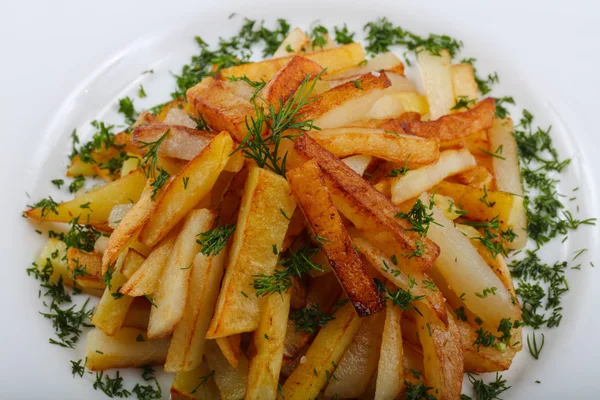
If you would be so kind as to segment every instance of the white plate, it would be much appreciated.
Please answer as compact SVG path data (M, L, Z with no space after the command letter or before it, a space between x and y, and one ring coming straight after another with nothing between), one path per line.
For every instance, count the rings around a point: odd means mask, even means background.
M33 7L25 2L13 2L0 27L4 55L0 70L2 133L5 152L2 158L2 244L4 261L0 343L0 398L49 399L105 398L104 394L91 389L92 377L72 379L69 360L82 358L82 348L75 352L47 344L53 332L49 322L36 313L41 310L37 283L24 273L44 242L19 215L27 204L53 192L49 181L63 176L72 128L85 139L91 119L121 122L115 111L117 98L136 93L141 82L150 98L135 101L137 106L149 106L166 99L174 84L169 71L176 72L196 49L192 36L197 34L213 45L218 36L230 36L239 28L242 16L265 19L269 23L282 16L306 29L314 19L329 27L345 22L354 30L382 15L411 30L424 34L431 32L449 34L466 42L462 55L478 58L481 72L498 71L502 82L495 90L494 95L513 95L519 104L532 111L541 126L553 125L552 136L562 156L574 158L558 191L568 194L579 185L578 200L569 204L573 210L579 205L579 216L598 216L599 158L596 154L600 144L593 118L597 116L597 95L600 91L596 70L599 54L593 50L600 31L596 4L555 6L542 2L505 1L493 5L487 2L391 2L369 1L357 6L348 2L316 1L272 2L260 0L211 2L208 6L192 0L163 2L153 0L137 5L115 0L91 3L72 1L42 2ZM585 228L569 236L568 242L555 241L541 253L545 261L570 260L575 250L589 248L582 259L582 271L568 271L570 291L564 296L564 318L559 328L546 332L546 344L539 361L534 361L524 349L517 357L510 371L503 374L513 387L502 398L593 398L598 386L594 362L600 355L597 314L600 298L594 287L600 282L599 274L589 267L589 261L598 260L598 228ZM169 385L168 379L162 381L166 396ZM139 75L152 67L154 75ZM227 18L232 12L239 14L233 20Z

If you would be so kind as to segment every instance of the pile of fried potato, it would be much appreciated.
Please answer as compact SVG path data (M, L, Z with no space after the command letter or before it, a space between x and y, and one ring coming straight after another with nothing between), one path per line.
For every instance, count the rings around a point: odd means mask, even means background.
M298 28L289 35L273 59L231 67L189 89L186 99L172 101L158 115L142 112L131 133L119 133L116 138L130 156L117 177L74 158L67 175L99 176L107 183L58 205L55 213L43 213L39 207L25 211L30 219L67 223L79 215L79 220L111 235L97 240L95 252L86 253L51 238L39 258L58 251L53 279L73 286L72 271L82 265L87 273L77 278L77 285L87 293L100 297L86 341L87 368L92 371L157 364L176 374L171 389L173 399L395 399L422 382L437 399L458 399L465 371L486 372L506 370L521 347L521 328L512 328L510 341L502 346L474 346L479 328L497 335L501 320L520 321L521 312L503 254L492 254L480 239L485 232L472 222L498 221L501 230L512 229L517 236L508 246L513 249L523 247L528 239L516 147L510 120L496 120L494 99L479 99L472 66L452 63L446 51L437 56L422 50L417 57L425 92L421 95L404 75L404 64L391 52L367 61L359 43L307 52L309 40ZM315 98L297 114L320 128L281 141L288 153L285 177L259 167L236 149L248 133L248 118L256 115L253 88L237 76L267 83L257 96L261 103L279 107L292 97L306 77L316 77L324 69L311 94ZM295 280L287 292L258 296L252 284L256 276L275 273L281 253L317 237L322 238L320 251L314 258L325 271ZM153 196L151 183L138 163L148 149L144 145L164 137L158 152L158 165L171 175L166 184ZM335 317L314 333L297 329L289 314L316 306ZM197 236L221 226L236 224L225 248L217 254L202 252ZM422 236L408 219L395 216L409 211L420 201L435 218ZM390 295L399 288L419 298L409 307L399 308ZM471 108L454 109L458 98L473 100ZM202 117L211 131L197 131L195 121ZM95 152L96 161L107 160L112 154ZM350 300L339 307L338 299Z

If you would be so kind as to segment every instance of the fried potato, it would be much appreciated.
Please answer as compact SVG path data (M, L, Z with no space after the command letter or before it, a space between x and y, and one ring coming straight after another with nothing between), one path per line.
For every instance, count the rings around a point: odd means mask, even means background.
M486 167L478 165L473 168L469 170L461 172L455 176L456 182L467 185L471 187L482 189L484 187L488 188L492 188L494 184L494 177L490 171Z
M343 288L359 316L363 317L377 312L385 307L385 303L357 254L353 249L352 242L337 211L326 186L318 165L315 161L310 161L286 174L292 190L313 233L313 237L320 237L325 238L322 248Z
M398 307L394 306L392 302L388 299L385 315L385 322L382 335L377 377L376 388L374 400L392 400L397 398L403 389L404 383L404 369L403 364L398 361L403 359L403 345L401 327L402 310Z
M296 209L293 214L290 218L290 221L280 252L281 253L288 249L293 243L300 234L305 230L306 226L306 222L301 210L300 209Z
M418 349L410 343L403 341L403 366L404 370L405 382L409 382L414 385L418 385L421 380L421 373L423 370L423 360L422 349Z
M71 163L67 170L66 175L68 177L73 177L73 178L81 176L90 177L94 176L96 174L94 170L94 165L86 162L82 161L79 155L75 155L71 160Z
M140 233L139 240L148 246L152 247L162 239L191 210L210 192L219 175L223 170L233 149L233 142L228 132L222 132L211 141L209 145L185 166L166 186L163 190L161 197L157 202L152 215ZM186 184L182 178L189 178Z
M442 182L435 186L434 190L438 193L452 198L455 204L458 204L463 209L467 211L466 218L475 221L492 221L497 216L500 228L504 230L511 228L517 233L516 229L518 229L522 220L521 210L523 209L523 197L504 192L498 192L488 191L486 188L482 189L473 188L469 186L447 182Z
M434 164L417 169L408 171L404 175L392 179L390 188L392 201L397 204L418 196L423 192L431 188L448 177L469 169L474 167L476 163L474 158L468 150L447 150L440 153L438 161ZM463 204L458 201L457 204Z
M194 121L190 115L186 110L178 108L172 108L168 111L167 115L163 121L163 124L167 125L176 126L180 126L192 129L196 129L198 125L196 121ZM188 106L186 103L186 107Z
M309 132L310 136L322 146L334 155L339 158L360 154L370 155L382 159L402 163L409 159L412 164L431 164L439 159L439 142L435 139L424 139L413 136L393 133L378 129L356 128L350 128L339 128L316 130Z
M98 329L90 330L87 335L86 342L86 368L91 371L98 371L116 368L139 367L150 365L163 364L166 357L169 345L169 340L149 340L143 330L132 328L123 328L110 337Z
M245 355L241 352L239 363L237 368L233 368L225 358L214 341L210 340L206 342L205 353L205 359L210 369L214 371L214 380L220 393L222 400L241 400L245 398L248 375L248 361Z
M445 217L450 220L453 221L463 215L463 213L459 206L455 204L452 198L447 196L442 195L436 192L434 197L433 197L435 205L443 212Z
M210 230L214 225L216 217L216 212L205 209L191 211L186 218L168 259L153 299L156 306L152 308L148 330L148 336L152 338L164 338L172 334L176 325L182 321L188 298L188 291L194 259L200 250L200 246L195 237L200 233ZM185 345L185 341L190 340L189 336L196 321L193 317L195 313L190 312L177 336L178 345ZM173 364L168 368L178 372L188 368L181 359L184 354L178 346L173 354ZM189 369L194 368L198 364L193 362ZM196 303L192 306L197 307Z
M124 177L85 193L80 194L72 200L61 203L53 209L35 208L31 208L23 213L26 217L38 220L69 223L74 218L79 217L79 223L92 225L97 224L106 224L111 211L114 206L120 204L134 203L138 201L141 195L146 182L145 174L139 169Z
M441 50L438 54L434 55L427 51L421 51L417 50L417 61L423 84L429 105L430 115L430 119L435 120L449 113L451 108L455 105L455 99L450 67L451 62L451 58L449 54L446 50Z
M258 328L253 334L252 340L256 353L250 362L248 376L246 399L275 399L277 395L280 372L283 358L284 342L290 305L291 292L289 291L281 294L272 294L267 297Z
M375 71L380 71L393 72L400 75L404 75L404 63L392 52L387 52L378 55L370 60L363 60L367 62L357 64L355 67L346 69L340 72L334 74L330 73L324 76L323 80L329 81L334 80L338 80L350 78L358 76Z
M159 153L165 156L185 160L191 160L205 148L216 135L215 133L197 130L178 125L155 124L142 126L135 128L132 133L132 140L136 145L140 146L140 153L146 154L148 149L142 147L144 143L156 142L166 134L167 135L162 141L159 148Z
M310 136L297 137L294 144L294 151L302 159L312 159L318 163L327 184L333 201L339 212L347 218L378 246L386 251L388 256L397 255L400 265L416 270L428 269L437 257L439 250L435 243L425 238L419 238L415 232L405 230L412 228L408 221L393 217L400 211L384 195L380 193L343 163L316 143ZM423 248L422 256L412 257L403 257L402 254L413 253L416 249L418 240Z
M314 62L327 69L327 74L333 74L346 69L357 65L366 58L361 44L357 43L350 44L330 49L317 51L309 54L303 54L304 57ZM292 56L287 57L278 58L226 68L220 71L220 76L225 79L233 76L237 77L244 76L253 81L263 81L267 82L290 60Z
M188 296L182 320L175 327L165 365L165 371L174 372L191 371L201 365L205 342L205 336L214 308L218 294L219 285L222 277L226 252L224 248L219 254L206 256L199 252L195 257L194 263L191 269Z
M179 229L172 229L171 232L156 245L139 269L130 277L120 291L122 293L133 297L153 294L156 290L161 276L170 254L177 239L179 233Z
M383 90L391 85L390 81L384 73L375 72L366 74L359 77L357 79L335 87L323 93L314 100L303 107L299 112L302 116L302 120L313 120L315 126L322 128L332 128L345 126L356 120L365 119L366 113L375 102L383 96Z
M133 299L126 316L123 322L123 327L127 327L139 329L146 331L148 326L149 321L150 311L151 305L148 300L142 297L138 297Z
M427 99L423 96L416 93L408 92L393 92L391 93L387 93L373 104L365 116L368 119L376 119L381 120L398 118L406 113L418 113L424 115L428 113L429 109Z
M519 308L514 302L513 298L509 291L491 269L473 246L468 238L449 221L437 207L433 207L433 216L437 224L431 224L428 233L428 237L437 243L441 250L440 255L436 261L435 267L444 277L454 292L459 296L464 293L463 300L467 307L485 321L495 326L499 325L501 319L508 318L519 320L521 315ZM421 198L423 202L428 202L428 196L424 194Z
M272 78L259 93L259 97L269 105L273 106L275 111L279 111L280 107L291 97L295 94L301 84L307 79L314 79L323 69L320 65L306 58L298 56L293 56Z
M511 193L517 196L523 196L523 191L521 180L521 172L519 166L519 162L517 145L513 135L513 125L511 120L503 120L495 119L492 127L488 132L491 150L498 153L501 148L501 158L495 157L492 159L492 163L498 190ZM513 229L518 236L509 246L515 249L523 248L527 242L527 220L525 206L522 205L513 210L515 220Z
M440 399L456 399L460 397L464 370L464 364L458 329L453 318L449 313L447 325L442 322L427 308L423 308L422 315L414 312L419 340L423 349L424 363L424 375L427 386L433 387L432 392Z
M95 253L90 253L84 252L72 247L67 250L68 271L71 277L76 276L76 281L79 286L87 288L104 290L105 286L102 273L102 255Z
M353 340L344 353L335 371L336 379L332 379L328 384L325 391L325 398L330 398L337 395L338 398L356 398L365 392L373 375L377 370L379 355L381 344L383 327L385 318L385 313L381 312L363 319L363 321Z
M141 266L144 260L143 256L133 250L129 249L117 259L115 268L111 275L110 284L106 288L103 295L95 309L91 319L92 324L104 332L108 337L114 335L122 326L127 315L130 306L133 300L133 297L121 294L119 291L128 278Z
M273 245L280 250L289 222L288 216L293 214L297 203L290 194L289 185L284 178L266 170L253 166L248 173L228 262L217 305L208 333L206 338L217 338L255 330L259 324L260 318L261 298L257 297L252 285L254 275L261 274L269 275L273 273L278 257L273 251Z
M58 283L61 278L63 283L62 284L73 287L73 279L68 267L68 258L66 244L62 241L54 238L50 238L38 256L34 264L33 264L42 275L49 275L49 281L53 283Z
M351 343L361 324L361 320L354 310L351 304L346 304L334 314L335 318L322 328L306 353L304 362L299 364L285 382L279 394L279 399L292 400L304 400L308 398L316 398L325 385L329 382L345 350Z
M203 363L200 367L188 372L181 372L176 374L170 389L171 400L193 400L216 399L220 399L220 394L211 373L213 373Z
M214 339L221 350L226 359L228 360L232 367L237 368L239 361L239 355L241 352L240 344L241 346L241 334L238 334L230 336Z
M140 166L140 162L141 162L140 158L131 154L127 154L129 158L125 159L121 168L120 177L123 177L134 171Z
M102 259L102 276L106 273L110 266L114 264L119 255L125 251L137 240L144 225L146 224L155 208L156 203L152 199L152 191L150 185L147 184L138 202L131 207L123 216L117 217L120 221L115 229L109 237ZM113 208L109 217L109 222L114 216L115 210L122 206L118 205Z
M357 154L359 155L350 156L343 159L342 160L345 164L351 168L357 175L362 176L370 164L373 157L369 155Z
M462 64L455 64L450 66L450 72L452 83L454 96L456 100L462 97L471 100L476 100L478 97L478 88L474 73L473 66L467 62Z
M495 108L495 100L492 98L486 98L478 103L469 110L448 115L443 116L438 119L430 121L420 121L403 123L402 127L407 134L430 138L437 138L443 142L449 142L467 137L475 134L492 126L494 120Z
M303 47L309 43L310 39L299 27L294 28L282 42L279 47L273 55L273 58L280 58L299 53Z

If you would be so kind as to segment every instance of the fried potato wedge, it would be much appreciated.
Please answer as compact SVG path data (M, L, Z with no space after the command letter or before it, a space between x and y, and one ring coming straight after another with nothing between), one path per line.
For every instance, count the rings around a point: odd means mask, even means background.
M225 275L212 321L206 338L217 338L255 330L259 324L262 299L257 296L252 286L254 275L263 274L269 275L273 273L278 257L273 251L273 245L280 250L289 222L289 217L295 210L296 202L290 193L289 185L284 178L266 170L253 166L248 173L240 208Z
M71 277L75 276L76 278L77 285L87 288L104 290L105 286L103 281L102 266L102 255L95 253L90 253L84 252L73 247L72 247L67 250L68 271Z
M141 266L145 258L134 250L129 249L118 258L115 268L111 275L110 284L106 288L103 295L95 309L91 320L92 324L109 336L114 335L122 326L125 320L133 298L119 292L120 289L130 276Z
M335 375L336 379L331 379L325 390L325 398L330 398L336 396L339 398L357 398L365 392L373 375L377 370L379 355L381 344L383 327L385 318L385 313L381 312L364 319L351 344L349 345L335 370Z
M429 105L430 115L430 119L435 120L449 113L451 108L455 105L455 99L450 67L451 62L451 58L449 54L446 50L441 50L438 54L434 55L427 51L421 51L417 50L417 60L418 66Z
M428 113L429 109L426 97L414 92L393 92L389 93L386 93L374 103L365 116L368 119L382 120L399 118L406 113L418 113L424 115ZM392 88L390 86L386 91Z
M205 359L210 369L214 371L214 380L220 393L222 400L241 400L245 398L248 378L248 370L249 366L247 357L242 353L240 355L239 363L237 368L233 368L224 356L215 342L211 340L206 342L205 353Z
M110 337L98 329L90 330L87 335L86 342L86 368L91 371L99 371L116 368L141 367L147 365L159 365L164 363L167 353L169 345L169 340L149 340L143 330L132 328L123 328Z
M498 326L502 318L510 318L514 321L520 319L521 315L519 307L515 304L510 292L487 264L471 243L453 223L444 217L443 212L433 207L433 216L437 224L431 224L428 233L428 237L437 243L441 250L440 255L436 261L435 268L442 274L453 291L459 296L464 293L463 300L467 307L485 321L494 326ZM425 193L421 198L424 201L430 201Z
M203 364L191 371L177 373L170 388L171 400L193 400L216 399L220 399L220 394L212 375L212 371L206 366Z
M197 242L196 237L199 233L205 232L213 227L216 217L216 212L205 209L191 211L186 218L168 259L153 299L156 306L152 308L148 330L148 336L152 338L164 338L170 335L183 318L188 300L188 291L194 259L200 250L200 246ZM191 312L185 322L178 335L178 345L184 345L192 332L192 325L197 321L193 318L196 313ZM173 364L168 368L178 372L186 368L182 363L181 357L183 353L177 348L172 359ZM198 364L192 364L191 369Z
M102 276L106 273L110 266L114 264L119 255L125 251L137 240L142 229L149 219L154 209L156 204L152 199L152 191L148 183L138 202L133 205L123 216L117 217L120 221L115 229L109 237L102 259ZM115 212L120 206L115 206L109 217L109 222L113 219Z
M346 69L335 74L329 73L322 78L327 81L346 79L362 75L371 72L385 71L393 72L400 75L404 75L404 63L392 52L387 52L378 55L370 60L365 60L364 65L356 65L355 67Z
M438 119L430 121L409 122L402 124L402 128L408 134L429 138L437 138L443 142L449 142L467 137L489 128L493 125L495 110L495 100L492 98L486 98L478 103L469 110L453 114L443 116Z
M450 66L450 73L452 81L454 96L457 100L462 97L471 100L476 100L478 97L478 87L475 78L473 66L468 63L463 63L461 64L455 64Z
M146 154L148 149L143 147L144 143L156 142L166 134L159 147L159 153L165 156L185 160L191 160L205 148L216 135L215 133L193 129L179 125L173 125L155 124L142 126L135 128L132 133L132 141L140 147L140 153Z
M316 398L331 378L346 349L352 342L361 324L361 320L354 310L351 304L347 304L334 313L335 318L322 328L306 353L304 362L299 364L285 382L279 394L279 399L292 400L304 400L308 398Z
M460 397L464 370L464 364L461 344L458 329L453 318L449 313L447 325L442 322L428 308L423 308L422 315L414 313L419 338L423 351L424 375L427 385L433 387L432 391L440 399L456 399Z
M151 305L147 299L140 297L134 299L130 306L126 316L123 322L123 327L127 327L139 329L146 331L148 326L149 321L150 311Z
M239 355L241 352L240 344L241 346L241 334L238 334L230 336L214 339L225 357L234 368L237 368L239 361Z
M455 176L456 182L463 184L476 188L483 189L483 187L492 188L494 184L494 177L492 174L485 166L478 165L473 168L469 170L461 172Z
M140 241L150 247L154 246L198 204L211 190L219 175L225 167L233 150L233 142L228 132L221 132L166 185L160 198L157 202L152 215L142 230L139 236ZM183 177L189 178L185 183Z
M492 127L488 132L488 136L490 143L490 148L495 150L501 147L502 151L502 158L493 157L492 162L496 183L496 187L500 191L511 193L517 196L523 196L523 191L521 180L521 172L519 166L519 162L517 145L513 135L513 125L511 120L503 120L495 119ZM516 249L523 248L527 242L527 219L525 205L520 205L513 212L515 216L515 221L513 229L518 236L508 247Z
M376 389L374 399L377 400L392 400L397 398L401 392L404 386L404 369L403 364L398 361L403 359L403 345L401 327L402 310L398 307L394 306L392 302L388 299L385 315L385 323L383 329L377 373Z
M391 196L393 203L399 204L418 196L423 192L431 188L448 177L472 168L476 165L476 161L468 150L447 150L440 153L438 161L434 164L408 171L404 175L392 179L390 183ZM463 204L458 202L456 204Z
M195 257L194 263L191 269L188 296L182 320L175 327L165 365L165 372L177 372L190 371L202 365L202 358L204 351L205 337L212 315L217 298L219 286L223 273L226 252L224 248L219 254L206 256L199 252Z
M62 279L63 284L69 286L73 287L73 278L68 266L68 257L66 244L62 241L54 238L50 238L38 256L33 266L36 267L40 274L45 275L49 275L49 281L53 283L57 283Z
M327 74L333 74L338 72L355 66L365 59L365 54L361 44L357 43L352 43L347 45L318 51L308 54L301 55L327 69ZM254 81L263 81L268 82L293 56L277 58L254 63L249 63L231 67L221 70L220 75L224 78L245 76Z
M284 341L286 334L287 322L290 309L291 292L289 291L281 294L272 294L267 297L258 328L253 334L252 340L256 354L251 360L249 366L246 399L251 400L276 399L278 390L279 378L283 359Z
M302 120L313 120L314 124L321 128L331 128L340 127L348 125L353 121L365 119L366 113L375 102L383 96L383 90L391 85L390 81L384 73L375 72L362 75L355 80L335 87L323 93L314 100L303 107L299 112L302 116Z
M411 163L418 164L431 164L439 159L439 142L435 139L424 139L409 135L403 135L378 129L356 128L339 128L316 130L310 132L310 136L322 146L338 158L346 157L359 154L370 155L382 159L399 163L403 163L409 158Z
M301 28L296 27L287 36L273 55L273 58L280 58L299 53L305 45L309 43L310 39L304 32Z
M170 233L157 244L140 267L127 281L120 291L122 293L134 297L154 294L158 285L159 281L172 249L176 242L179 230L174 228Z
M302 211L306 218L314 237L321 237L327 239L322 243L322 248L328 259L345 292L353 305L358 315L362 317L376 313L385 307L385 303L374 283L368 274L358 255L353 249L353 245L348 234L331 198L318 165L315 161L310 161L287 173L287 179Z
M475 221L481 221L488 222L497 217L498 218L500 229L505 230L512 228L517 234L517 229L521 226L523 205L523 197L504 192L493 191L489 191L485 188L479 189L468 186L455 183L446 182L442 182L435 186L434 190L438 193L452 198L454 202L467 212L465 218Z
M367 169L373 158L372 156L368 155L359 154L345 158L341 160L354 171L357 175L362 176Z
M106 224L113 207L119 204L135 203L139 200L146 182L146 177L140 168L128 175L95 189L77 196L73 200L61 203L54 207L44 207L32 208L24 212L24 216L37 220L68 223L75 218L79 217L79 223L84 224L95 225Z
M267 104L272 106L277 113L281 107L291 97L295 94L302 82L308 79L314 79L323 69L320 65L306 58L298 56L293 56L288 63L283 66L265 86L259 93L259 97L264 100Z

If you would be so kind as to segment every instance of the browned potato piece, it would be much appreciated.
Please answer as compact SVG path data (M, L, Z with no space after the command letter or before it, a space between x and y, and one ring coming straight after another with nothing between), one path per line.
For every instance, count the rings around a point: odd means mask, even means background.
M163 364L166 357L169 344L169 340L149 340L143 330L132 328L123 328L112 336L108 336L99 329L93 329L87 334L86 345L86 367L91 371L98 371L116 368L141 367L145 365L150 365Z
M488 129L492 126L495 112L495 100L492 98L487 98L477 103L471 110L443 116L438 119L431 121L408 122L401 125L406 133L422 137L431 138L438 138L440 141L445 142L467 137L483 130Z
M337 277L359 316L363 317L377 312L385 307L385 303L353 247L353 245L328 191L318 165L315 161L310 161L286 174L293 192L311 228L314 237L324 238L322 247Z
M67 250L68 270L71 276L76 276L76 281L79 286L87 288L98 289L104 289L105 285L103 281L102 268L102 255L95 253L87 253L72 247Z
M370 108L383 94L383 90L391 85L390 81L384 73L368 73L357 78L357 79L335 87L323 93L313 101L303 107L299 112L303 120L313 120L314 124L321 128L332 128L345 126L354 121L363 119Z
M120 204L127 204L137 202L141 195L147 179L141 169L139 169L124 177L78 196L73 200L61 203L53 209L45 208L33 208L23 212L26 217L38 220L69 223L73 218L79 217L79 223L92 225L99 224L106 224L113 207Z
M144 142L155 142L167 133L167 135L160 144L159 152L164 156L176 158L184 160L190 160L204 149L216 135L215 133L197 130L178 125L171 125L156 124L142 126L135 128L132 133L132 141L140 147L140 153L143 154L147 153L148 149L142 147Z
M254 275L262 274L271 275L275 269L278 257L273 251L273 246L280 249L290 220L283 215L292 215L296 206L296 200L291 196L288 183L284 178L269 171L253 165L250 169L245 186L226 270L214 315L206 338L217 338L255 330L258 326L260 319L261 300L252 286Z
M311 159L317 162L327 183L332 199L338 210L356 226L366 233L367 237L387 253L388 257L395 255L398 259L399 264L417 270L424 270L429 269L440 252L437 245L426 238L421 238L414 232L405 230L412 228L410 222L393 217L400 211L384 196L342 162L318 144L307 135L296 139L294 145L295 152L305 159ZM422 255L413 257L401 256L414 253L418 246L423 248Z
M318 143L338 158L361 154L369 155L390 161L402 163L409 159L412 164L429 164L436 161L439 157L439 143L437 139L423 139L415 136L398 134L379 129L355 128L333 128L331 129L313 130L309 134Z
M209 145L192 160L164 187L161 197L157 202L152 215L140 233L139 240L150 247L154 246L198 204L211 190L219 175L225 167L233 150L233 141L227 132L222 132L211 141ZM189 177L185 184L183 177Z
M494 177L490 171L486 167L478 165L471 169L460 173L455 176L457 182L476 188L482 189L484 186L491 189L493 184Z

